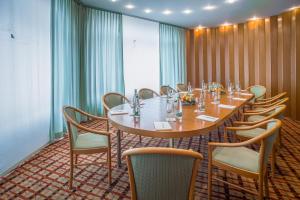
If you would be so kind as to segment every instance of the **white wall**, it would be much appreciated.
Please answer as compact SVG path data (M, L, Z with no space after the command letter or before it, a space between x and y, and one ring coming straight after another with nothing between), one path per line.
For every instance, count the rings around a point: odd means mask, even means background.
M50 80L51 76L50 59L50 12L51 0L28 0L24 1L16 0L0 0L0 101L0 174L4 172L48 142L49 138L50 106ZM11 32L14 35L14 39L11 38Z
M154 90L159 91L160 82L159 71L159 23L123 15L123 44L124 68L125 90L126 95L130 97L133 93L135 89L144 88L150 88Z

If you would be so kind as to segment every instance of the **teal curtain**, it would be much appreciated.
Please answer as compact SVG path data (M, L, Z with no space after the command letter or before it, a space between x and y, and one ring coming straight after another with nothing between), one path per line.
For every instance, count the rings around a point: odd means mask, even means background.
M84 8L83 17L84 22L83 29L83 51L82 55L83 59L82 68L82 106L85 111L94 114L103 114L101 98L105 93L114 91L115 92L124 93L123 62L122 37L122 18L121 14L89 8Z
M186 29L170 25L160 23L159 27L160 53L160 85L169 85L175 89L177 83L186 83Z
M62 136L65 127L62 110L64 105L71 105L76 107L80 106L80 55L80 29L79 22L80 6L72 0L52 0L51 32L52 56L52 97L50 136L50 140L52 141Z
M70 105L84 110L90 113L100 115L103 113L101 99L104 93L113 91L117 92L124 93L123 63L122 48L122 16L119 14L85 7L72 0L52 0L52 26L51 30L52 56L52 99L50 137L50 142L62 136L66 129L62 109L66 105Z

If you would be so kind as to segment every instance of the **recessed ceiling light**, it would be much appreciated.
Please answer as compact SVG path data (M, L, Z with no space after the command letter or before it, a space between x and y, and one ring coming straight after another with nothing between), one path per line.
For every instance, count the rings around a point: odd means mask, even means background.
M152 10L150 9L145 9L144 12L147 13L147 14L152 12Z
M205 10L213 10L217 8L216 6L212 5L208 5L202 8Z
M300 8L300 6L296 6L289 8L290 11L294 10L298 8Z
M239 0L225 0L225 3L231 4L237 2Z
M116 2L118 0L111 0L112 2Z
M132 9L136 7L132 4L128 4L124 6L128 9Z
M258 19L260 19L256 16L252 16L254 17L250 18L250 20L254 21Z
M227 26L232 25L230 23L226 22L225 22L221 25L223 26Z
M195 28L199 30L205 28L204 26L200 25L199 25Z
M184 14L191 14L193 11L189 9L186 9L182 11Z
M167 9L163 11L164 16L165 15L169 15L172 14L172 11Z

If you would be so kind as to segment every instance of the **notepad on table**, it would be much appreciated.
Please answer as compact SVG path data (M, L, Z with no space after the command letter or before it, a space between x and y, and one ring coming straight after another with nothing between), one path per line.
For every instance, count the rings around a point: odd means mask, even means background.
M252 96L252 93L240 93L240 95L245 96Z
M230 109L234 109L237 107L233 105L219 104L218 107L223 108Z
M170 122L154 122L154 126L156 130L172 130L172 128L170 124L168 123Z
M110 113L112 115L119 115L128 114L128 111L124 110L111 110Z
M242 101L248 100L244 98L235 97L231 99L235 100Z
M219 118L206 115L200 115L195 118L206 121L214 122L218 120Z

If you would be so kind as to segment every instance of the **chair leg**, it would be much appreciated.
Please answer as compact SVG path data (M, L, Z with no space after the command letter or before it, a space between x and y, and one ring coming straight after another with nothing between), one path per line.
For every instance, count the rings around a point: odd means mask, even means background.
M111 179L112 181L111 174L111 150L112 149L108 148L107 157L108 171L108 182L110 186L111 184Z
M73 158L73 153L71 153L70 156L70 170L69 185L69 189L71 190L72 189L73 177L73 167L74 163Z
M75 154L75 164L79 163L78 162L78 154Z
M139 136L139 142L142 143L142 136Z
M264 182L265 194L265 198L266 196L269 200L269 194L268 179L268 173L266 168L264 176Z
M209 157L208 170L208 199L210 200L212 197L212 166L210 158Z
M257 199L262 200L263 200L264 197L263 192L263 186L264 174L261 174L259 177L259 189L258 194L259 198Z
M271 165L271 175L274 179L275 174L275 170L276 158L276 151L277 145L274 145L273 149L272 150Z

